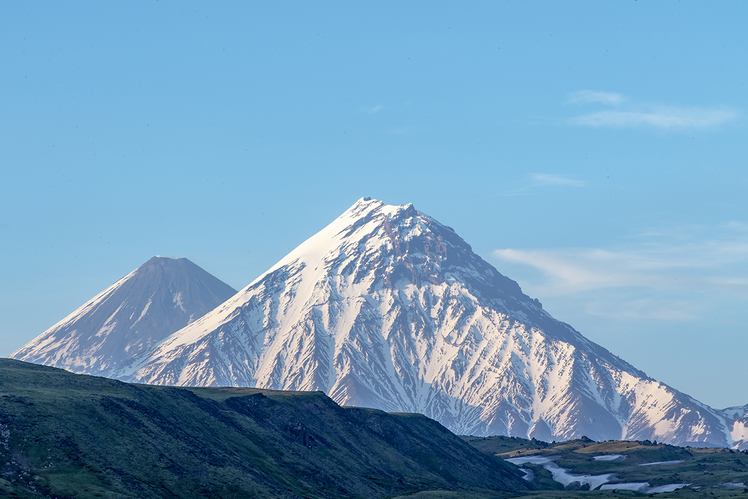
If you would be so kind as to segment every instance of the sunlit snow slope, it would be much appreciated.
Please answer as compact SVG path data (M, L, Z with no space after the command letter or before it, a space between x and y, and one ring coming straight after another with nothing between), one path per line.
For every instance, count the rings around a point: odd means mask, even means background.
M291 390L323 390L339 403L427 414L459 434L502 434L559 441L584 435L594 439L651 439L683 445L745 445L745 436L732 428L738 421L654 380L546 313L538 302L523 294L518 285L483 260L451 229L408 206L393 206L363 198L322 231L306 241L263 275L212 312L165 339L122 375L144 383L213 386L229 385Z
M156 256L100 293L70 315L12 354L12 358L66 369L72 372L116 377L139 356L163 339L202 316L236 293L233 289L188 260Z

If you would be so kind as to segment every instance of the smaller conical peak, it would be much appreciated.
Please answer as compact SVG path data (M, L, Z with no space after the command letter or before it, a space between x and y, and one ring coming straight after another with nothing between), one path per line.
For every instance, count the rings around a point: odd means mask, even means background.
M176 260L171 258L159 255L157 255L151 258L142 265L142 267L149 266L166 263L169 262L174 261Z
M185 272L192 272L200 268L186 258L174 258L156 255L132 272L130 276L134 277L138 276L142 278L156 278L160 279L167 275L178 275Z
M157 255L149 259L147 263L162 261L173 261L186 260L185 258L181 257L175 257L175 258L159 255Z
M151 269L168 267L169 268L173 267L178 261L184 259L176 259L168 257L158 255L151 258L139 267L135 272L141 271L145 271Z
M141 267L149 267L158 265L163 266L173 266L177 264L184 264L186 263L191 264L192 262L186 258L182 257L171 257L156 255L143 264Z

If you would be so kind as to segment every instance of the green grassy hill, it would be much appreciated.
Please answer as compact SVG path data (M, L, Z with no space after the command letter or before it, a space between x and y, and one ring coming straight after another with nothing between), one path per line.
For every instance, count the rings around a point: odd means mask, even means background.
M528 490L528 486L514 466L471 446L436 422L418 414L389 414L371 409L341 408L321 392L277 392L265 390L230 388L182 388L128 384L104 378L71 374L62 370L0 358L0 496L27 498L221 497L316 498L336 497L367 498L390 497L424 491L453 491L463 496L496 497L495 490Z
M519 438L497 436L493 437L461 437L479 449L503 458L512 458L524 456L558 456L553 462L577 475L601 475L614 472L615 477L608 485L613 486L617 483L648 483L653 487L679 483L690 485L679 490L652 494L660 498L678 497L683 498L748 497L748 452L716 448L685 448L648 441L616 441L596 442L585 438L566 442L549 443ZM540 465L524 464L524 468L532 470L534 477L532 482L538 490L521 496L535 499L564 498L645 497L651 494L622 490L574 491L575 485L565 487L552 479L550 472ZM616 460L607 461L593 459L605 455L610 457L619 456Z
M340 407L321 392L286 392L239 388L182 388L131 384L0 358L0 497L31 498L185 498L200 497L469 499L646 497L650 494L626 490L582 491L560 485L542 465L524 464L534 475L532 485L521 479L522 472L502 459L528 455L557 456L554 462L573 473L595 475L615 472L614 482L648 482L652 487L674 483L690 483L689 488L651 495L666 498L748 498L748 489L737 484L748 484L748 453L721 449L682 448L651 442L596 442L586 439L555 443L507 437L457 437L432 420L418 414L388 414L378 410ZM600 455L621 455L615 461L595 460Z

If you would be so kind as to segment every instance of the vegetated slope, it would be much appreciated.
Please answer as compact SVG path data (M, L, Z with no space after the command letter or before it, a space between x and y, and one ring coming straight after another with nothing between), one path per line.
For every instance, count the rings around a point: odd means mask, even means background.
M116 378L132 361L169 335L199 318L236 293L234 289L216 278L185 258L174 259L163 257L154 257L147 262L100 293L67 317L12 354L11 358L67 369L73 372L99 375Z
M519 472L503 461L475 449L432 420L413 414L391 415L378 410L340 407L321 392L296 393L234 388L183 388L126 384L110 379L73 374L57 369L2 358L0 362L0 492L58 497L163 497L376 498L423 490L528 489Z
M671 484L689 484L678 492L669 492L670 495L694 497L707 496L745 496L748 492L748 451L736 451L732 449L680 447L649 441L617 441L595 442L586 438L556 443L549 443L506 437L462 437L480 450L505 458L520 458L524 456L552 456L555 463L577 476L610 474L605 488L615 489L618 484L620 493L626 486L646 483L653 487L661 487ZM542 465L526 463L521 466L532 471L532 483L539 488L564 489L563 485L553 480L549 472L544 470ZM567 486L567 490L579 487L579 483L572 482Z
M342 215L217 309L167 338L132 366L130 379L155 384L213 386L250 386L289 390L322 390L340 404L374 407L389 411L419 412L437 420L456 433L483 435L502 434L550 440L566 440L586 435L595 439L655 439L681 445L746 445L731 437L726 415L648 376L545 312L539 302L523 294L519 286L479 257L452 229L415 210L413 206L388 206L377 200L361 199Z

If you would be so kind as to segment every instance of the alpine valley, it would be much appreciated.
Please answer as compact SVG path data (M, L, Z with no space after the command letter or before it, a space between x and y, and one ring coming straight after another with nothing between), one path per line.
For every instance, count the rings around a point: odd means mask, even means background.
M13 358L134 382L160 385L252 387L277 390L323 391L338 404L426 414L459 435L507 435L546 440L567 440L586 436L594 440L655 440L677 445L748 448L748 406L716 410L652 378L545 312L538 300L525 296L518 285L483 260L452 229L407 205L394 207L365 197L238 293L185 260L153 259L93 299L73 314L13 354ZM143 269L176 267L166 280L161 274Z

